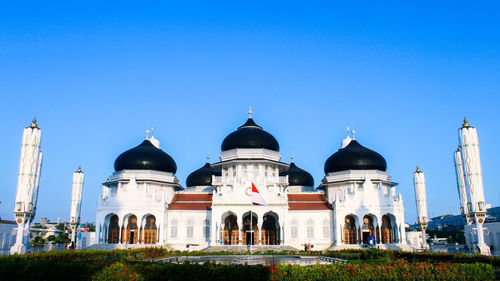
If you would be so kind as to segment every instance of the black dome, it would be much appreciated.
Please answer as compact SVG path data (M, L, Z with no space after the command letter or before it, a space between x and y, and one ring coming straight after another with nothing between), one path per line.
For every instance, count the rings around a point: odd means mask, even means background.
M386 161L380 154L361 145L356 140L352 140L345 148L340 149L326 160L324 167L325 174L333 172L349 170L377 170L386 171L387 167Z
M314 180L312 176L306 171L298 167L292 162L290 165L288 170L279 173L280 176L284 176L288 175L288 181L290 186L307 186L311 187L314 186Z
M212 183L212 175L219 176L221 175L221 173L212 169L209 163L206 163L204 166L196 170L189 175L186 180L186 185L187 187L198 186L210 186Z
M263 148L275 151L279 151L279 145L276 139L269 133L263 130L263 128L258 125L254 122L252 118L249 118L246 123L241 126L235 131L228 135L224 140L221 146L221 150L224 151L230 150L236 148Z
M114 165L115 171L119 171L127 169L134 170L154 170L173 173L175 174L177 167L175 162L171 156L170 156L162 150L154 146L150 141L146 139L139 145L122 153L115 161Z

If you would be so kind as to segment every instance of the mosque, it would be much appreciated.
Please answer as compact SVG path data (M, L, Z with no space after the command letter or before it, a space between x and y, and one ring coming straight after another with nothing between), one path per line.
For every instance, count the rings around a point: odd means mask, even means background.
M325 176L319 185L315 185L313 177L294 162L288 163L282 162L278 140L254 121L250 109L248 120L223 140L218 162L208 162L187 177L185 186L181 185L176 175L177 167L173 158L160 147L160 143L154 136L148 137L137 146L124 152L116 158L113 172L103 185L96 212L96 228L95 243L98 248L105 249L159 246L177 250L196 249L237 249L254 245L259 248L303 249L307 246L312 246L314 250L360 248L370 244L387 249L407 249L404 221L404 210L402 196L396 192L397 183L393 182L387 171L386 161L380 154L361 145L354 137L354 131L343 140L339 150L326 159L324 166Z

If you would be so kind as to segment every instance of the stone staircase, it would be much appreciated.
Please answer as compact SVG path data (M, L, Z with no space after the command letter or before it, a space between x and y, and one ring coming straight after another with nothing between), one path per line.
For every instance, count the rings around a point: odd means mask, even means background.
M168 245L150 244L96 244L92 245L85 249L100 250L107 250L109 251L117 249L130 249L149 248L164 248L168 250L173 250L172 248L167 246Z
M204 251L209 252L218 251L230 251L245 252L250 251L250 246L248 245L219 245L215 246L211 246L201 250ZM251 249L253 253L254 252L258 252L272 251L276 252L287 251L298 251L298 250L290 246L278 245L252 245Z

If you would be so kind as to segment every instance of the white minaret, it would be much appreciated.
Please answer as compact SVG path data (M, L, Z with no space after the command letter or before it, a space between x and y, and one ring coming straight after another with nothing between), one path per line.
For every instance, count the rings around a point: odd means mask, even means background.
M14 215L17 225L17 235L15 244L11 248L10 253L23 254L27 252L29 245L28 241L30 224L34 217L36 212L36 208L42 160L41 143L41 130L38 126L35 118L30 126L26 127L23 132L21 149L16 198L14 209Z
M467 224L471 224L472 220L469 216L468 204L468 200L466 187L464 175L463 164L460 148L457 148L454 154L455 170L456 171L457 187L459 196L461 212L462 215L466 221Z
M472 220L473 220L476 225L477 239L478 243L477 246L481 254L490 255L490 250L484 241L484 231L483 227L486 217L486 208L485 204L483 183L482 176L482 171L480 161L480 155L477 130L469 124L464 117L464 122L461 128L459 128L459 148L461 152L464 176L466 186L468 201L468 211Z
M428 249L429 247L426 241L426 231L428 223L427 207L426 192L425 178L424 173L420 170L418 165L414 174L414 182L415 198L417 210L417 216L418 214L417 220L421 227L422 235L422 248Z
M80 214L82 197L84 178L84 174L79 166L77 171L73 175L72 192L71 203L70 218L71 232L72 230L71 237L72 244L75 250L76 248L76 237L77 229L80 223Z

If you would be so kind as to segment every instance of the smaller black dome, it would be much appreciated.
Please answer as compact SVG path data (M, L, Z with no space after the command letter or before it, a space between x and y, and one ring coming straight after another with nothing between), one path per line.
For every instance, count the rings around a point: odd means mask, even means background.
M308 186L310 187L314 186L314 180L310 173L296 166L294 162L293 161L290 165L288 170L279 173L280 176L284 176L288 175L288 181L290 186Z
M186 182L186 187L201 186L210 186L212 183L212 175L219 176L221 176L221 172L214 170L209 163L206 163L205 165L198 169L194 171L187 177Z
M221 148L222 151L225 151L237 148L262 148L271 150L275 151L279 151L279 145L276 139L271 134L267 132L260 126L255 123L251 117L235 131L229 134L223 141Z
M351 140L349 144L344 148L340 149L326 160L324 167L325 174L339 171L352 170L377 170L386 171L387 167L386 161L380 154L361 145L355 140Z
M146 139L139 145L131 149L126 151L119 155L114 164L115 171L119 171L127 169L134 170L152 170L168 172L175 174L177 167L173 158L162 150L154 146L150 141Z

